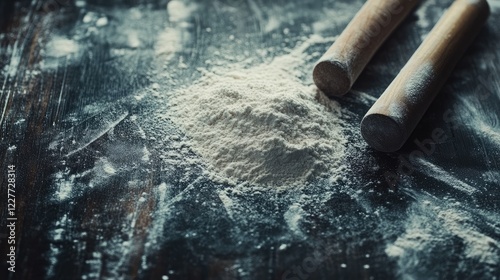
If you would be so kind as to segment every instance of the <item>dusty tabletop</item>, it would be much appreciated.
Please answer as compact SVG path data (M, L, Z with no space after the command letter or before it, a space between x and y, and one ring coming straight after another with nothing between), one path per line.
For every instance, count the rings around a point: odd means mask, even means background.
M170 1L32 1L0 3L0 158L2 162L0 232L2 279L495 279L500 278L500 116L499 42L500 0L489 1L492 13L486 26L469 49L403 149L391 154L375 152L363 141L358 127L363 116L401 69L452 1L424 0L384 44L346 97L330 99L313 86L311 74L314 64L360 8L364 1L225 1L174 0ZM441 142L431 141L437 132L445 136Z

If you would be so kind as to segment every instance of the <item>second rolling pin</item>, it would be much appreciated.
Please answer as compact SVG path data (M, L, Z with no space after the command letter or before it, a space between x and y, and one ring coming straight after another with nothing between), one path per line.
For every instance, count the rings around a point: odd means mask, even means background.
M361 123L361 132L363 137L370 146L380 151L387 152L393 152L399 150L407 140L460 59L471 44L481 29L489 15L490 11L486 0L456 0L435 26L402 70L364 117Z
M368 0L334 43L320 59L313 71L313 79L318 88L326 94L330 96L341 96L346 94L379 48L388 37L410 12L420 0Z

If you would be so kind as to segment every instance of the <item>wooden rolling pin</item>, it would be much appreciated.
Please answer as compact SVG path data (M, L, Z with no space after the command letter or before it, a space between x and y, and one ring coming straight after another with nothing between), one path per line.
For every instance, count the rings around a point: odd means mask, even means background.
M437 94L466 50L470 46L489 16L490 10L486 0L456 0L435 26L408 62L395 79L367 113L361 123L361 132L363 137L370 146L380 151L387 152L393 152L399 150L407 140Z
M368 0L342 33L334 43L320 59L313 71L313 79L318 88L329 96L341 96L346 94L379 48L387 38L411 11L420 0Z

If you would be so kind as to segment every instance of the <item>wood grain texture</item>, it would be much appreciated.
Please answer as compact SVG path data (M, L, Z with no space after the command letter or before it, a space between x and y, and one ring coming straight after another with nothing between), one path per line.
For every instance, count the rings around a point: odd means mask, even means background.
M154 95L169 95L178 87L187 86L201 76L198 68L209 68L216 64L252 67L288 52L314 32L326 37L341 33L364 2L347 0L261 1L186 1L198 7L182 24L170 22L165 6L168 1L56 1L65 4L49 10L42 8L47 1L1 1L0 26L0 113L4 114L0 128L0 279L275 279L292 278L307 279L399 279L403 275L416 278L427 276L443 279L497 279L498 266L467 256L470 242L441 227L442 210L455 210L463 220L455 226L472 225L472 232L494 243L500 241L499 180L500 161L499 116L500 13L494 10L490 19L417 126L406 145L396 154L378 153L364 143L357 129L350 129L348 171L343 179L330 185L311 185L302 190L261 190L248 193L205 179L197 165L189 173L173 164L165 150L187 149L180 139L184 136L170 124L150 112L167 110ZM353 91L337 101L349 115L348 123L356 127L375 99L391 82L451 2L424 1L417 13L410 14L376 54L353 86ZM17 183L16 274L7 274L6 265L6 167L11 164L16 165ZM401 161L418 149L412 139L427 139L436 128L442 128L448 136L447 140L435 144L435 152L414 162L412 173L399 173ZM424 244L417 250L405 250L400 258L388 255L385 250L421 228L428 229ZM308 74L329 44L324 42L307 50L311 58L302 65ZM401 181L393 188L386 181L387 172L401 175ZM450 109L455 122L446 124L442 115ZM164 55L157 55L158 40L165 43ZM107 17L107 25L97 26L96 20ZM64 43L72 53L53 42Z
M483 27L490 13L488 3L484 1L457 0L443 16L395 79L368 112L361 123L361 131L364 138L370 146L380 151L387 152L393 152L399 150L404 144L457 64Z
M346 94L351 88L372 57L388 37L415 7L420 2L416 0L373 0L367 1L345 29L326 52L316 65L313 72L313 79L318 88L330 96L341 96Z

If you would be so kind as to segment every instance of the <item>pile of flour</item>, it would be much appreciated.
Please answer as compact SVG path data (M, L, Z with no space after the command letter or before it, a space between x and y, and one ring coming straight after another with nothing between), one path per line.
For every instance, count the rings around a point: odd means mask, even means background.
M298 67L303 59L298 51L276 58L271 63L221 74L205 72L203 77L195 84L179 91L171 98L168 116L182 129L191 140L192 149L201 156L211 171L231 182L241 181L270 186L284 186L302 184L313 179L334 174L341 168L345 150L346 139L343 133L342 123L340 119L341 109L338 103L330 100L310 86L304 85L297 77Z

